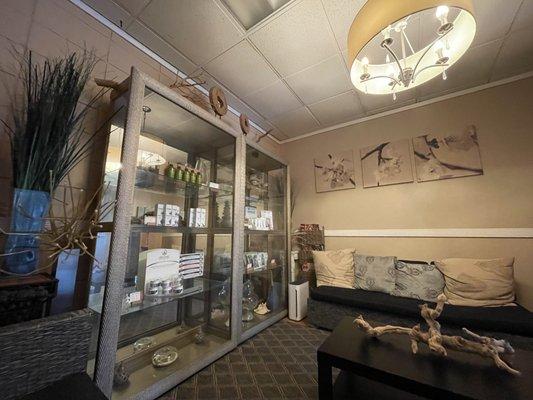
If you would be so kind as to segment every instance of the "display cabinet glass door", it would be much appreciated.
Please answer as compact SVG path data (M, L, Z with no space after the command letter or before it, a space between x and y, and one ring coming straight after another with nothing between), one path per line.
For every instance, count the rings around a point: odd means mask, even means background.
M286 310L287 306L286 292L287 288L287 218L286 201L287 169L284 164L247 145L246 155L245 213L244 264L242 310L243 332L248 330Z
M233 212L236 138L184 109L157 93L146 89L145 93L131 215L131 224L118 343L113 390L113 398L130 398L168 376L182 370L231 341L230 331ZM124 121L117 117L113 122L107 153L105 181L108 186L105 202L113 201L122 166L120 162L124 128ZM114 227L111 214L98 235L96 248L104 261ZM101 309L103 294L102 286L93 281L89 302L90 307L97 311ZM102 267L96 262L93 271Z

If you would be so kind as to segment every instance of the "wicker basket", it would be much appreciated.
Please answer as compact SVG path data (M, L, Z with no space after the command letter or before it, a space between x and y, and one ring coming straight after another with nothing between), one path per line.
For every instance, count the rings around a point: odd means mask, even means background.
M36 320L29 321L4 327L0 330L0 384L2 400L10 400L38 390L70 374L86 371L87 360L92 327L91 322L94 314L89 309L85 309Z

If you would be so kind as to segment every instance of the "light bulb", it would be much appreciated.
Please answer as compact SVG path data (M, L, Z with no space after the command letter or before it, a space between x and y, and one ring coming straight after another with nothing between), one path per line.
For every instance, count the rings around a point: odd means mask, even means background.
M446 71L443 71L442 74L442 79L445 80L447 79L447 76Z
M389 54L386 54L386 58L385 59L386 63L390 63L390 59Z
M395 92L393 92L393 101L396 101L397 97Z
M368 74L368 70L369 60L367 57L363 57L363 59L361 61L363 65L363 71L365 75Z
M441 25L443 25L447 23L447 17L449 12L449 8L447 6L443 5L437 7L436 14L435 14L441 23Z

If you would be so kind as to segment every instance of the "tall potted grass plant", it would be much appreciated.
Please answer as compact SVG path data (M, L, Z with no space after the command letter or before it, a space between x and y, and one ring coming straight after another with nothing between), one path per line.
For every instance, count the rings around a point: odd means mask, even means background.
M97 61L93 52L73 53L64 58L46 59L43 63L37 64L33 63L31 51L22 61L22 79L24 92L19 101L12 101L12 121L2 121L11 143L12 165L14 190L10 233L6 241L4 252L4 271L13 274L29 274L35 271L38 265L39 244L35 233L41 232L50 206L50 195L73 168L88 155L98 131L88 134L84 132L84 121L104 92L100 91L86 104L81 104L79 100Z

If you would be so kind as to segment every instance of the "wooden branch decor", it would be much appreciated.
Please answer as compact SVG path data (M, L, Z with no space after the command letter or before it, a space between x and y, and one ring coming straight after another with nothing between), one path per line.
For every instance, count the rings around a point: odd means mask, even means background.
M437 319L441 315L446 299L446 295L442 294L437 297L437 304L434 310L426 304L420 306L421 314L428 326L428 332L421 331L420 323L411 328L389 325L377 327L373 327L360 315L353 322L368 335L372 337L378 337L385 334L403 334L408 335L411 341L411 348L414 355L418 352L418 345L420 342L425 343L429 346L430 350L441 356L447 356L446 348L454 350L477 354L483 357L491 358L497 367L514 375L520 375L519 371L514 369L505 362L500 356L500 354L513 353L514 350L508 341L478 335L463 327L463 332L469 337L468 339L461 336L441 335L441 327Z
M226 114L228 109L228 105L223 91L219 86L215 86L210 89L209 94L210 103L213 110L217 116L221 117Z

